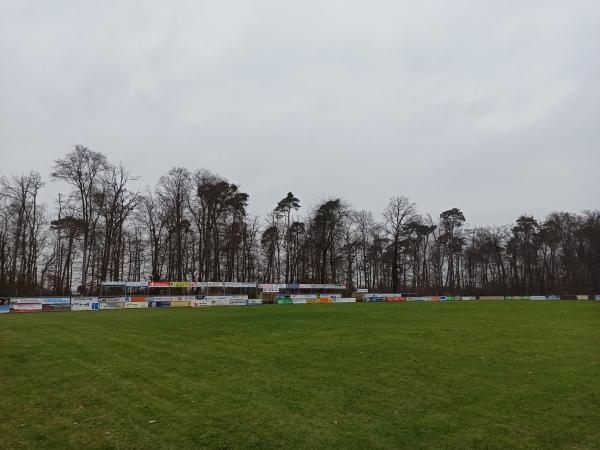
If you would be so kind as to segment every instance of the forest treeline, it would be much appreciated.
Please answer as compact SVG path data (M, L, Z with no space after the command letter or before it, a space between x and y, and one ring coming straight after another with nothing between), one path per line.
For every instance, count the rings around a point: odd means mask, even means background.
M329 198L307 209L293 193L285 193L263 220L246 213L250 197L239 185L207 170L175 167L162 177L155 187L139 192L132 187L135 178L127 168L109 162L104 154L79 146L55 162L49 181L34 173L0 179L0 295L98 293L102 280L257 281L269 283L346 283L348 293L359 287L377 291L462 294L575 294L600 292L600 210L580 213L554 212L542 220L522 215L510 226L468 227L461 209L451 208L434 217L418 212L414 203L404 196L392 197L380 218L369 211L357 211L341 198ZM59 181L68 186L51 207L40 203L38 196L46 182Z

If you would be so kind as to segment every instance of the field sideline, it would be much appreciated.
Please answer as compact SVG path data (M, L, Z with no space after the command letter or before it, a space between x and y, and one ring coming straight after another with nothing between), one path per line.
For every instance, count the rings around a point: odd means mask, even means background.
M0 317L0 448L301 448L600 448L600 301L479 302L388 303L131 310L37 314L7 314Z

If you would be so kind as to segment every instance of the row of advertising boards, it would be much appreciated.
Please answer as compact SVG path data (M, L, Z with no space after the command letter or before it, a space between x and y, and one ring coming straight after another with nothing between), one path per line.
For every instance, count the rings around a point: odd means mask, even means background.
M412 301L434 301L473 300L590 300L588 299L600 300L600 295L591 296L585 295L552 295L542 296L538 295L530 296L404 296L401 294L365 294L364 301L369 302Z
M261 299L249 299L247 295L225 295L221 296L160 296L102 297L80 297L74 298L64 297L0 299L0 313L19 312L85 311L112 309L132 309L166 307L199 307L222 306L252 306L264 304ZM590 296L586 295L516 296L430 296L404 297L400 294L367 294L363 297L365 302L443 301L494 300L586 300L591 299L600 301L600 295ZM276 304L317 304L340 303L354 303L358 301L354 298L344 298L336 294L321 295L307 294L279 295L276 299Z
M136 309L154 307L198 307L221 306L239 306L258 305L262 304L262 300L250 299L243 295L233 295L231 296L176 296L144 297L140 296L126 297L108 297L48 298L12 298L9 303L0 305L0 313L16 312L71 311L89 311L109 309Z

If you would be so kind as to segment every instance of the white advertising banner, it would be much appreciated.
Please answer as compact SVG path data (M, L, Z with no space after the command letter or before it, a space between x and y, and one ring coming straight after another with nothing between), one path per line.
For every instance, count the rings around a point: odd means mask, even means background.
M288 285L279 283L280 284L266 283L261 283L263 284L258 284L258 286L259 288L264 290L269 289L286 289Z
M71 311L83 311L98 310L100 309L99 304L98 298L78 298L76 299L72 299L71 304Z
M400 293L385 293L381 294L373 294L371 295L375 295L386 298L393 297L395 298L402 297L402 294Z
M211 304L214 306L229 306L230 304L230 300L228 299L210 299Z
M137 309L148 308L148 302L146 301L144 302L126 302L124 307L127 309Z
M12 307L13 311L18 312L33 312L42 311L42 305L41 303L35 304L30 304L18 303L20 304L16 304L12 305Z
M102 297L100 298L99 299L99 303L123 303L127 301L128 301L128 297Z
M42 299L40 298L14 298L11 300L11 304L42 304Z
M345 289L345 285L339 284L299 284L298 287L300 289L328 289L341 290Z
M247 298L245 299L235 299L235 298L229 300L230 305L235 306L246 306L247 302Z
M124 309L125 302L112 302L108 303L103 302L99 303L99 309L104 310Z
M407 301L432 301L432 297L428 296L419 296L417 297L409 297L408 296Z
M112 287L123 287L127 285L127 282L125 281L107 281L100 283L103 285L101 286Z
M149 286L147 281L140 281L132 282L130 281L125 283L126 287L137 288L141 288Z
M212 304L211 301L205 300L191 300L190 302L190 306L194 308L204 307L208 307L213 305Z
M256 283L246 282L224 282L224 287L235 288L256 288L257 284Z

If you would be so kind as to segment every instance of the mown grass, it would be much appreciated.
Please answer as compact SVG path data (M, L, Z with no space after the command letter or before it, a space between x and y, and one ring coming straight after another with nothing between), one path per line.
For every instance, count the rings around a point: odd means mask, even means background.
M504 302L393 303L136 310L0 315L0 448L7 448L359 448L600 448L600 304L595 302Z

